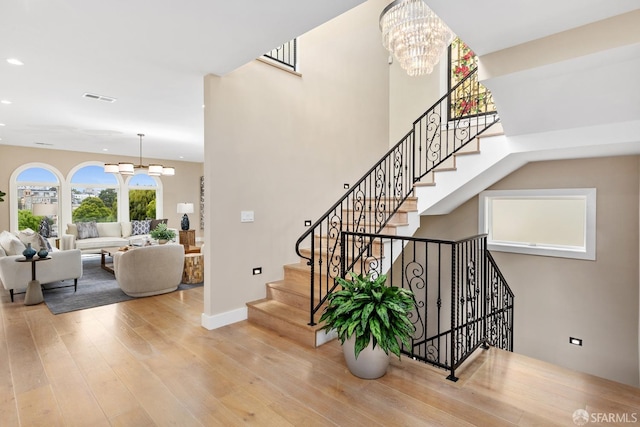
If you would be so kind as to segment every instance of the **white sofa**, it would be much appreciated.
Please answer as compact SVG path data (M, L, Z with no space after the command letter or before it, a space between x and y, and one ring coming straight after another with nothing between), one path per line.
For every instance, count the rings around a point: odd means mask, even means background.
M10 291L11 301L14 302L14 294L24 292L29 282L32 278L31 263L16 262L16 259L23 258L22 252L25 247L25 243L29 242L36 251L45 243L38 234L28 229L20 232L11 233L6 231L0 232L0 282L5 289ZM42 284L74 279L73 285L77 290L77 280L82 277L83 270L80 250L58 250L54 247L49 254L52 260L38 262L36 266L36 279Z
M133 222L97 222L95 226L97 234L92 234L96 237L88 237L82 238L82 233L79 234L77 224L67 224L67 228L61 239L61 246L63 250L75 249L79 249L84 253L99 253L103 248L133 245L142 246L147 240L151 239L148 233L139 233L139 230L134 231ZM158 223L163 220L155 220L153 224ZM151 230L151 219L149 226Z
M166 293L176 290L182 279L184 263L184 249L182 245L176 244L165 244L142 247L114 253L113 256L115 277L120 287L127 295L135 297L142 297Z

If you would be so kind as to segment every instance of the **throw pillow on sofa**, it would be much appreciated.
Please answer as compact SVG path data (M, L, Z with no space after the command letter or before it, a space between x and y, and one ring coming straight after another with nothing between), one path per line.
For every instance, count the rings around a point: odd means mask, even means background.
M77 230L78 235L77 236L78 239L95 238L99 237L99 236L95 220L90 222L79 222L75 223Z
M16 235L7 231L3 231L0 234L0 245L4 250L7 255L21 255L25 248L25 246Z
M120 223L116 222L103 222L95 224L98 231L99 237L121 237L122 233Z
M142 235L149 234L150 230L150 226L151 220L133 220L132 223L132 235Z
M28 228L18 232L17 236L20 240L25 246L29 243L31 243L32 248L37 251L41 248L44 247L48 249L47 242L40 234Z

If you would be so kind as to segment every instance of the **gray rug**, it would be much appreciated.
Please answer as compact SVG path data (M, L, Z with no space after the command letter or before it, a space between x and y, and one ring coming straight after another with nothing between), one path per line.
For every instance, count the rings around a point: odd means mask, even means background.
M44 301L53 314L57 314L127 301L135 298L125 294L118 285L113 274L103 270L100 266L100 255L96 256L83 256L83 277L78 280L77 292L74 292L73 279L44 285ZM179 284L178 290L184 290L202 286L204 283L194 284L183 284ZM70 285L72 287L60 287Z

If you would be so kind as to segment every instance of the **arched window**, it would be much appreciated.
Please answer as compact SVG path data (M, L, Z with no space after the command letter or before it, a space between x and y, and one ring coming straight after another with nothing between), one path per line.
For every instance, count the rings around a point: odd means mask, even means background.
M11 229L22 230L29 228L35 231L39 231L41 220L46 217L50 227L49 236L53 237L57 236L58 228L60 185L60 173L54 168L49 165L37 163L30 163L17 168L11 176L10 219Z
M113 174L105 173L102 165L87 165L79 168L73 173L70 180L71 184L71 196L72 222L94 221L99 222L107 222L118 221L118 199L120 186L118 180Z
M478 116L491 113L496 110L491 93L482 85L477 83L477 73L468 82L461 85L449 96L449 120ZM478 62L478 58L469 46L460 39L456 37L449 47L449 65L448 92L473 71L477 66Z
M152 177L144 173L139 172L129 178L127 182L129 201L129 220L138 220L162 218L162 188L161 181L155 177Z

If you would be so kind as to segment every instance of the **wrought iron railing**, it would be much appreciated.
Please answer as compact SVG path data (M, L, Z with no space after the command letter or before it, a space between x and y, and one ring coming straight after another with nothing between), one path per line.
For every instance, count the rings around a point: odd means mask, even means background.
M392 148L339 200L299 238L296 244L296 253L310 265L310 281L311 299L309 324L314 325L316 315L335 286L334 280L341 272L343 258L340 252L340 232L380 233L401 205L412 193L414 184L454 155L499 120L495 112L476 117L448 121L446 94L426 112L414 122L412 130L408 133ZM463 85L478 84L475 70L451 89L456 90Z
M514 295L486 247L486 235L475 236L462 240L439 240L365 233L342 232L341 237L342 258L350 262L342 264L342 278L349 270L374 276L388 274L387 285L401 287L411 290L415 296L416 308L410 315L416 330L409 348L403 347L403 353L413 358L450 371L449 379L456 381L455 371L477 348L491 345L509 351L513 351L513 325Z
M294 39L286 43L273 49L269 52L262 55L294 71L298 70L297 69L297 41L298 40Z

